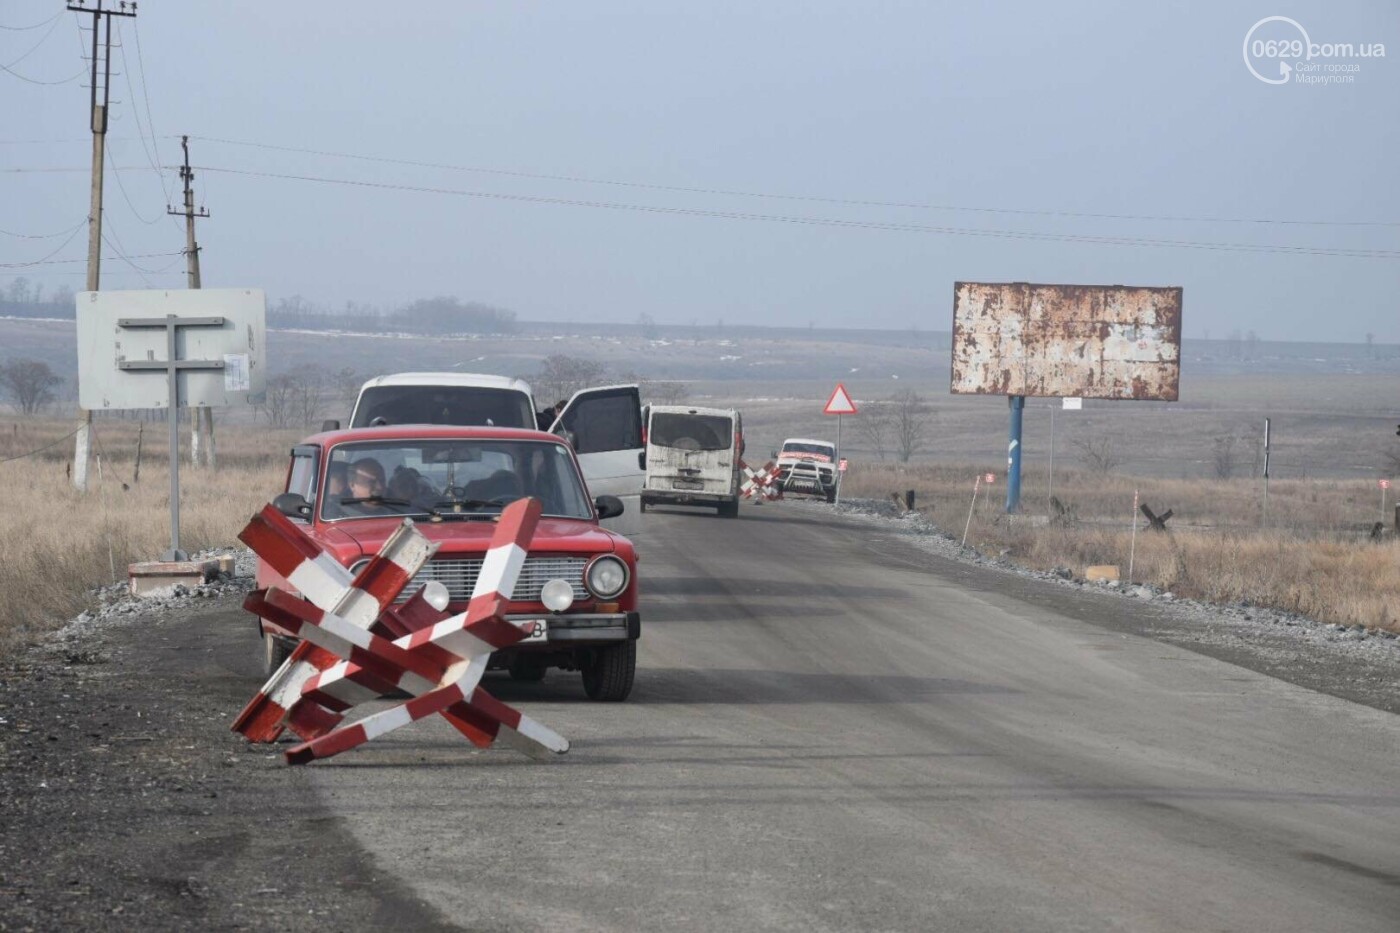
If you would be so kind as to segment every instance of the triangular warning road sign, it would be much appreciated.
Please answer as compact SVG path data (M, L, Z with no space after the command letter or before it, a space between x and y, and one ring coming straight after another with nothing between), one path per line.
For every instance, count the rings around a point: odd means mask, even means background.
M843 384L838 383L822 413L828 415L841 415L857 413L857 409Z

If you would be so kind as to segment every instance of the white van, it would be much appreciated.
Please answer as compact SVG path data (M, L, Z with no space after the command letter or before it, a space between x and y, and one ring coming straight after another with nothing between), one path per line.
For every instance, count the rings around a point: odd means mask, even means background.
M637 529L644 470L642 459L644 451L639 387L634 384L588 388L575 393L559 416L537 410L530 385L522 380L498 375L442 372L408 372L375 377L362 385L349 421L352 428L410 424L481 425L547 430L570 440L592 496L613 495L623 500L625 518L608 520L608 528L627 535Z
M646 408L646 475L641 497L641 509L658 504L714 506L721 517L737 516L740 490L740 459L743 450L742 415L736 410L651 405Z

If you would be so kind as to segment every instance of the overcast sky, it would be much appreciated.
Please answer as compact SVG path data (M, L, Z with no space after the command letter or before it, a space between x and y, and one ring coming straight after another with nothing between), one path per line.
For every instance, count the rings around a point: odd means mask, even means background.
M118 260L105 262L103 288L182 287L183 228L163 213L178 184L174 171L155 172L141 138L153 135L159 165L179 161L179 134L190 134L198 200L213 216L199 225L205 287L253 286L338 307L351 300L387 306L436 293L499 304L533 320L763 323L947 330L956 279L1183 286L1186 337L1254 330L1267 339L1400 340L1400 5L1393 2L994 4L915 2L533 2L293 3L142 0L137 21L120 20L110 139L107 196L107 230L145 274ZM0 10L0 218L0 289L16 277L82 289L88 203L87 91L78 75L89 17L62 11L62 0L4 0ZM1267 85L1245 66L1246 33L1268 16L1291 17L1315 43L1385 44L1385 59L1316 55L1313 76L1343 64L1352 83ZM1221 244L1381 252L1380 258L1220 248ZM1264 24L1253 38L1288 41L1300 35L1291 23ZM1192 247L1106 243L1100 238L1190 243ZM1279 76L1279 60L1253 59L1263 78Z

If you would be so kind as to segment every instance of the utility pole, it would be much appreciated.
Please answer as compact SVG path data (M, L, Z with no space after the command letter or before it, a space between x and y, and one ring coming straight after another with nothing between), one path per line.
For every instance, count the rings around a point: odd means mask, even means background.
M100 267L102 240L103 180L110 80L111 17L116 16L136 17L136 3L119 0L116 8L104 8L102 0L94 0L95 6L87 6L88 0L69 0L67 10L92 15L92 49L90 67L90 126L93 137L89 243L86 291L98 291L100 286ZM87 472L91 443L91 411L79 408L79 416L81 423L76 436L73 481L78 490L85 491L87 486Z
M192 185L193 174L189 163L188 136L182 137L183 163L180 170L180 177L183 183L184 210L174 210L167 206L167 213L185 217L187 244L185 251L187 262L188 288L201 289L199 254L200 250L195 235L195 219L210 217L206 208L195 209ZM215 467L215 456L213 442L212 410L205 406L196 406L191 411L191 464L197 467L200 463L204 423L208 424L209 441L206 454L209 468Z

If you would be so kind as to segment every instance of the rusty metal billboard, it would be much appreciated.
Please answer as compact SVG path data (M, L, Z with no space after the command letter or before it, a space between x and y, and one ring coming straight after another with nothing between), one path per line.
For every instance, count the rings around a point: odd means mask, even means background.
M990 394L1020 396L1177 400L1179 388L1182 291L1181 287L1098 286L955 282L951 391L955 394Z

